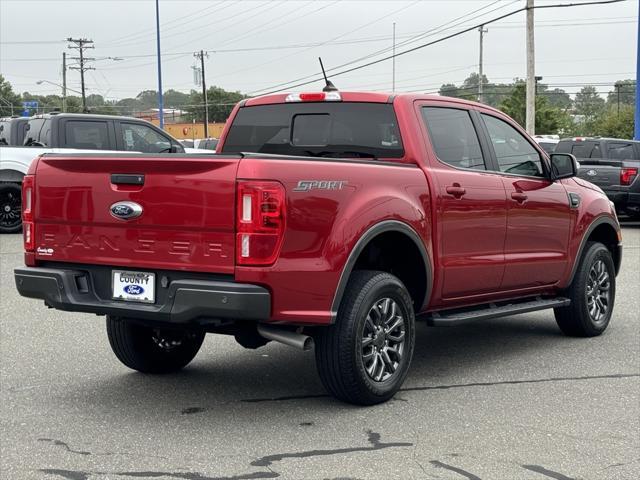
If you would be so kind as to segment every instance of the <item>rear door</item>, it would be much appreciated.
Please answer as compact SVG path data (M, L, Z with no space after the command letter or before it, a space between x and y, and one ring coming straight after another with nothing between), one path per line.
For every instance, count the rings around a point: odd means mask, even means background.
M500 174L506 191L507 211L507 227L504 248L506 266L500 290L510 290L549 285L558 281L566 269L568 258L568 241L572 215L566 190L560 182L552 182L547 175L548 168L542 154L526 136L511 122L487 112L480 115L491 146L496 169Z
M420 102L418 106L420 115L427 132L425 139L432 145L428 150L436 154L436 158L430 158L430 171L436 183L437 193L432 196L437 203L437 219L439 256L441 263L441 295L444 300L465 296L496 292L499 288L504 270L504 248L506 225L506 202L505 189L500 176L491 170L486 146L482 145L478 133L478 125L472 113L457 104L441 102Z
M234 230L235 182L240 156L224 156L119 154L87 155L44 155L38 164L36 175L36 256L38 260L175 270L234 273ZM113 208L129 201L141 209L141 215L127 219L114 215Z

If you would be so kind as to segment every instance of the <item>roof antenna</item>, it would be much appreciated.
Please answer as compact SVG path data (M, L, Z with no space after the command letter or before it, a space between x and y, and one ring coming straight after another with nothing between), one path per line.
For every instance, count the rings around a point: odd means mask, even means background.
M326 85L323 89L324 92L331 92L336 91L338 90L333 83L329 80L328 79L325 71L321 57L318 57L322 71Z

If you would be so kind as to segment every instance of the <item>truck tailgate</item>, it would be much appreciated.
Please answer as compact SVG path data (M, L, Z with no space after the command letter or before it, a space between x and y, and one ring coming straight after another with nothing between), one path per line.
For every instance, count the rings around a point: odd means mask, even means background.
M234 270L234 214L236 173L241 156L226 156L126 155L62 155L42 157L37 165L35 188L36 225L35 242L37 260L82 263L145 268L199 271L232 274ZM122 202L133 202L142 208L142 214L135 218L123 219L113 214L112 207Z
M588 181L602 188L621 184L620 183L620 162L596 161L592 160L588 161L581 160L578 176L583 179Z

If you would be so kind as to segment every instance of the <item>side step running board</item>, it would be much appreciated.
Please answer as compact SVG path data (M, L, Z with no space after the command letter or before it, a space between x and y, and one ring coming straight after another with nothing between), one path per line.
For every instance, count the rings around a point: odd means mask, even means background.
M430 326L454 326L477 320L482 320L518 314L559 307L563 307L570 304L570 299L562 297L552 298L538 298L531 300L506 303L505 302L493 303L478 306L472 309L458 309L446 310L438 312L431 312L420 316L417 320L425 320Z

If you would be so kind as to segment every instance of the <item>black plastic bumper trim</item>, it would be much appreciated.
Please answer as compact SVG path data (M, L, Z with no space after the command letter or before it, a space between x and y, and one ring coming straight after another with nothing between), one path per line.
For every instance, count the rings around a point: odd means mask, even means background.
M229 282L198 280L173 280L168 287L168 294L165 302L161 304L146 304L102 299L97 296L91 283L85 288L79 289L76 278L86 278L86 272L76 270L26 267L14 270L16 286L22 296L44 300L46 305L61 310L110 315L179 324L197 323L220 319L243 320L268 320L270 315L271 301L270 293L265 288L254 285Z

